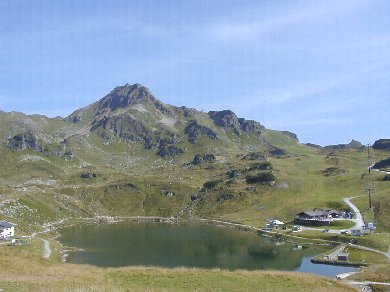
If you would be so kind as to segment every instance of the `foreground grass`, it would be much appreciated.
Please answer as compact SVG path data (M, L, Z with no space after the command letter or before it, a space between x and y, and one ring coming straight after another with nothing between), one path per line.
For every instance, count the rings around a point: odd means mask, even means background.
M65 263L60 263L57 256L48 260L42 259L42 240L36 237L30 246L0 246L0 290L9 291L35 291L39 290L62 291L66 290L87 291L93 290L102 291L116 291L141 290L156 291L165 290L182 291L186 290L225 291L251 291L255 290L268 291L313 291L313 287L318 291L353 291L353 288L342 283L327 278L306 274L290 272L268 271L232 271L216 269L209 270L203 269L178 268L172 269L153 267L102 268L86 265L77 265Z

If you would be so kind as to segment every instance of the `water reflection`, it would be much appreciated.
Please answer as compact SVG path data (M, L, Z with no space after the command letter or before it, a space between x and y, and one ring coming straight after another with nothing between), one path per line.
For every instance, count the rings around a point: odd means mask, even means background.
M186 224L176 225L146 223L148 224L126 223L91 225L72 227L62 229L60 240L63 244L84 249L85 251L76 253L69 258L69 262L90 264L105 267L113 267L133 265L172 267L184 266L189 267L235 269L253 270L258 269L294 270L324 274L324 271L333 269L328 266L317 268L324 265L313 265L308 259L325 250L319 247L300 247L280 241L276 241L245 232L230 229L211 226ZM354 269L342 267L344 273Z

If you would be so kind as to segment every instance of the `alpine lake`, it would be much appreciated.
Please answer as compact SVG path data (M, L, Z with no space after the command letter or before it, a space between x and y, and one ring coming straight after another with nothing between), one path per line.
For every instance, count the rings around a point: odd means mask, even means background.
M210 269L215 268L234 270L240 269L249 270L276 270L306 272L330 277L334 277L338 274L355 271L355 267L334 266L310 263L311 258L325 251L326 247L314 246L300 246L259 236L255 234L223 227L195 224L138 223L122 222L113 224L82 225L63 228L59 230L61 234L59 241L66 246L78 248L80 251L70 253L67 259L68 263L87 264L103 267L146 266L154 266L170 268L177 267L193 267Z

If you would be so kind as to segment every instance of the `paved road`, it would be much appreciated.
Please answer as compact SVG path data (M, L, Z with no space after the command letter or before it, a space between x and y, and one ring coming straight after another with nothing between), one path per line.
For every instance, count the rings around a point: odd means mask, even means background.
M346 282L353 285L367 285L372 284L379 285L390 286L390 283L384 282L380 282L364 281L361 282L357 281L351 281L350 280L346 281Z
M355 212L356 218L352 220L356 221L355 222L355 226L352 228L357 229L358 229L365 225L364 221L359 209L350 201L350 199L358 197L360 197L361 196L357 196L353 197L345 198L342 200L351 207L351 209Z

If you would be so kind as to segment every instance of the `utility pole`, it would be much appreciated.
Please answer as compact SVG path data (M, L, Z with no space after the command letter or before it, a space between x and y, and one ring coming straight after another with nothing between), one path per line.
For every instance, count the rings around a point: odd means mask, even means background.
M372 209L372 206L371 193L374 192L374 189L371 178L371 171L372 161L370 151L370 144L367 144L367 158L366 163L368 171L366 183L366 187L365 189L368 194L369 204L369 209Z

